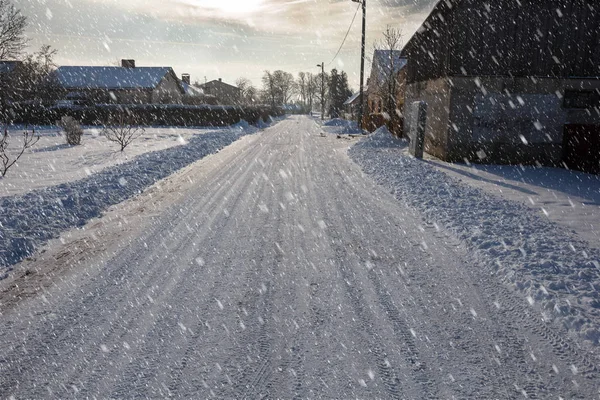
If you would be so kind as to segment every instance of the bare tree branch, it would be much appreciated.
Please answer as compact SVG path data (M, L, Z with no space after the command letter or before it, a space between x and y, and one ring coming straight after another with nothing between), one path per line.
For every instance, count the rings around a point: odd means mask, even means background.
M0 140L0 176L4 177L10 168L17 162L27 149L32 147L39 141L40 137L35 135L35 130L33 129L30 131L26 129L23 133L23 140L21 148L15 156L10 156L8 149L10 136L6 127L4 127L4 131Z
M27 18L21 14L21 11L14 6L11 0L0 0L0 59L4 60L17 58L26 46L28 41L24 36L24 32L27 25Z
M104 127L103 134L108 140L119 144L121 152L133 141L139 137L145 132L144 128L137 126L133 124L130 117L125 115L125 112L121 112L112 118L108 125Z

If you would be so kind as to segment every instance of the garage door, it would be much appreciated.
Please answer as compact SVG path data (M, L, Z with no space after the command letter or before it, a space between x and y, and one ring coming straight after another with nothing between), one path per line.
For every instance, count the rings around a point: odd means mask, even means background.
M600 173L600 126L594 125L565 125L564 139L563 143L564 147L563 159L565 163L569 168L590 173L596 174Z

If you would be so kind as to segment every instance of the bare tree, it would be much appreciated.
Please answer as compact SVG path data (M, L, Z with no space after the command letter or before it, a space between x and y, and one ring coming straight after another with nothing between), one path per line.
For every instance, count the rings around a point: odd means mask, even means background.
M272 107L275 107L276 103L277 94L277 90L274 77L270 71L266 70L262 78L263 88L262 93L262 97L269 102Z
M14 6L11 0L0 0L0 59L3 60L16 58L20 55L27 44L27 40L25 37L24 32L27 25L27 18L21 14L21 11Z
M327 104L327 100L329 96L329 86L330 78L329 74L325 72L324 74L320 73L314 75L315 79L316 92L315 93L315 99L318 105Z
M295 93L296 89L296 83L292 74L281 70L278 70L273 73L275 80L281 99L281 104L288 104Z
M11 98L16 101L31 100L48 103L57 99L61 88L53 74L56 68L54 61L57 50L48 45L43 45L38 52L26 56L21 65L15 72L11 83Z
M282 105L289 103L296 90L296 83L292 74L281 70L277 70L272 73L266 70L262 78L263 86L263 97L270 102L272 106Z
M39 141L40 137L35 135L35 131L33 129L30 131L26 129L23 133L23 141L21 147L16 151L15 155L11 156L8 150L10 139L6 126L0 140L0 176L4 177L10 168L17 162L27 149L32 147Z
M24 33L27 23L26 17L22 15L19 9L15 8L11 0L0 0L0 60L6 60L18 58L21 54L27 43ZM11 79L8 74L1 74L0 79L0 119L7 119L7 109L11 95L9 92Z
M244 77L241 77L236 80L236 85L240 91L240 95L242 104L246 104L247 105L255 103L256 99L257 91L250 80Z
M256 104L258 103L259 93L258 89L254 86L251 86L247 88L246 93L246 98L248 102L248 104Z
M307 73L303 72L299 72L297 82L298 93L300 97L300 101L305 109L307 105L307 94L308 78Z
M400 51L402 47L402 39L403 35L401 30L391 27L389 24L383 34L383 39L376 44L379 49L384 52L384 57L379 60L378 67L381 78L373 83L377 85L376 89L379 93L380 97L384 100L386 110L392 119L397 113L397 93L400 84L398 80L398 74L400 66Z
M313 105L316 99L318 93L320 89L319 83L316 75L309 72L306 74L307 80L306 89L306 93L307 105L308 109L312 111Z
M108 140L119 144L121 152L133 141L142 135L146 131L141 127L137 126L132 123L132 118L124 112L121 112L112 117L108 125L104 127L103 134Z

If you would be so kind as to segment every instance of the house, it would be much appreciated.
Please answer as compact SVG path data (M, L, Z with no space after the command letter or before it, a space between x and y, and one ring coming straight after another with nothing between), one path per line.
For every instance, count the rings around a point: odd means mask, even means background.
M344 103L344 110L345 114L344 118L348 120L353 120L357 118L358 112L360 108L360 99L361 101L360 91L355 93L347 99ZM365 93L368 92L368 87L364 87L363 90Z
M0 76L5 76L12 73L23 65L23 61L0 61Z
M11 102L19 99L17 94L18 94L17 82L23 65L22 61L0 61L0 104L5 105Z
M368 81L367 99L366 103L367 111L367 128L371 131L386 123L392 132L400 134L402 125L400 124L403 114L405 87L405 82L407 59L403 57L401 50L375 50L373 56L371 71ZM389 98L391 93L394 98Z
M182 103L186 105L218 105L216 97L212 95L205 94L203 89L202 89L196 84L191 84L191 78L189 74L182 74L181 83L182 87L184 91L184 95L182 99Z
M55 76L59 84L66 93L76 92L82 94L95 103L140 104L178 104L182 102L185 91L171 67L135 67L135 60L122 60L122 67L86 66L63 66L56 69Z
M405 46L403 52L408 59L407 73L406 104L424 100L429 105L425 137L425 151L445 161L460 161L465 160L498 163L521 163L565 166L600 173L600 48L600 5L597 0L498 0L491 2L476 0L440 0L423 24ZM405 131L411 126L410 113L406 111Z
M205 94L215 96L217 100L219 105L236 105L240 104L241 100L241 92L239 88L235 86L223 82L221 78L217 80L213 80L198 86L203 90Z

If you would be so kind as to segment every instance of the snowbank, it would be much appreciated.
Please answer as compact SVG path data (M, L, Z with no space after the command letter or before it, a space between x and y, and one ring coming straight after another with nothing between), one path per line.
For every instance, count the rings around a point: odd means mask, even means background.
M397 198L424 214L425 218L458 236L472 248L481 264L494 276L511 285L523 294L531 305L539 310L545 320L556 320L562 323L567 329L577 333L594 344L600 344L600 251L591 247L561 226L552 222L535 210L520 203L503 199L458 181L439 171L429 162L415 159L405 155L406 142L398 141L382 130L362 140L349 150L350 157L379 183L391 189Z
M182 168L208 155L216 152L245 135L257 132L258 128L248 125L244 121L232 127L189 137L186 144L158 151L143 154L129 161L107 168L83 179L29 192L23 195L4 197L0 198L0 275L0 279L5 278L13 265L31 254L35 249L50 239L58 236L62 231L74 227L83 226L89 219L100 216L103 210L141 192L149 186Z
M335 119L332 119L325 121L323 125L326 126L344 126L348 125L349 121L343 119L337 118L333 118Z
M371 134L366 137L361 141L359 145L363 148L398 148L409 145L406 139L400 139L392 135L389 131L386 126L381 126Z
M325 132L333 134L361 134L361 130L359 129L356 121L350 121L338 118L333 118L335 119L328 120L323 123L322 128Z

